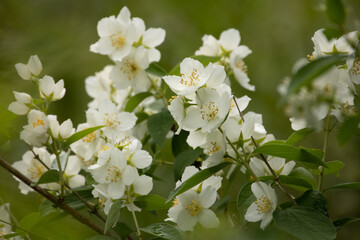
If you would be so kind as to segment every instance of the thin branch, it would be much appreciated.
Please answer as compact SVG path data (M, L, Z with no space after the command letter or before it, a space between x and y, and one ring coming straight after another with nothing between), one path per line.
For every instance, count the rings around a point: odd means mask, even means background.
M260 153L259 155L266 165L274 177L280 188L287 196L294 205L297 206L297 204L294 197L289 193L279 178L279 177L271 167L266 158L263 154ZM245 122L245 120L240 109L236 100L235 96L233 94L233 101L234 101L240 116L243 122ZM256 148L258 148L258 145L252 135L251 138L251 139Z
M28 234L30 234L36 236L41 239L48 239L50 238L45 238L35 233L20 227L18 225L10 223L0 219L0 223L1 222L3 223L11 226L21 230L22 231ZM30 239L29 237L26 238Z
M329 127L330 127L330 115L327 116L327 117L325 129L324 128L325 132L324 140L323 151L324 154L322 160L325 164L326 160L325 158L326 156L326 152L328 141L328 137L331 130ZM320 191L322 190L323 182L324 169L321 165L320 168L320 173L319 177L318 190Z
M141 240L142 240L142 237L140 229L138 223L135 213L134 208L134 204L131 196L130 195L129 187L127 187L127 191L128 199L134 222L136 227L138 239Z
M57 199L56 197L45 190L39 186L33 186L31 185L32 181L24 175L14 168L2 158L0 156L0 165L6 170L13 175L18 179L34 190L53 203L57 207L63 210L68 213L75 218L75 219L91 228L95 231L102 235L103 235L104 231L104 229L100 226L93 222L85 216L71 207L62 200ZM109 232L108 235L112 235Z

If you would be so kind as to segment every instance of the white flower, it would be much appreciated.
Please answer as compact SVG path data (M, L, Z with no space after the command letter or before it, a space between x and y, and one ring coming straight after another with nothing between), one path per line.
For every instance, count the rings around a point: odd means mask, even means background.
M201 184L202 187L200 188L204 189L208 187L209 186L213 187L216 190L218 190L221 186L222 177L218 176L212 176L203 181L203 182L195 186L192 189L196 191L197 190L199 189L200 185ZM182 174L181 181L177 181L176 186L177 187L179 186L185 181L191 177L198 172L200 170L193 166L187 166Z
M123 7L117 17L113 16L101 19L98 23L97 28L98 33L100 37L99 41L91 45L90 49L92 52L99 53L103 55L109 55L112 59L116 61L120 61L129 54L132 46L135 40L136 35L136 31L135 26L131 21L130 17L130 13L127 7Z
M275 172L278 175L289 175L296 164L294 161L290 161L286 163L285 159L276 157L272 157L268 162L270 166ZM272 173L264 162L264 161L257 158L252 158L249 164L251 168L254 172L256 176L260 177L261 176L267 176L272 175Z
M175 222L182 231L192 231L194 226L199 223L206 228L214 228L219 225L219 221L214 212L209 209L214 203L216 199L216 191L212 186L208 186L199 193L192 189L189 190L179 195L174 202L174 206L170 208L168 214L169 218L166 220Z
M160 45L164 40L165 38L165 30L160 28L150 28L146 30L145 29L145 25L144 21L140 18L133 17L132 22L135 26L136 32L136 39L135 41L145 47L146 54L149 62L157 62L159 61L161 56L160 51L155 48L156 47Z
M146 175L140 175L142 176L137 176L134 181L130 188L127 189L131 191L126 191L126 197L123 197L126 199L129 194L131 198L143 195L145 195L149 194L153 187L153 179L150 177ZM124 203L122 207L127 207L128 210L132 212L130 204L127 202L125 203ZM141 208L140 208L135 205L131 206L133 207L134 211L141 211Z
M255 90L255 86L249 84L250 80L247 75L248 70L246 65L243 59L252 52L247 46L239 46L233 50L230 56L230 66L233 71L235 77L238 81L241 86L248 90L253 91Z
M122 197L125 190L125 186L129 186L134 182L135 178L138 174L136 168L128 165L127 164L125 155L118 149L114 147L109 148L104 151L100 152L99 157L98 164L89 167L94 178L98 183L104 183L108 184L107 189L108 194L111 199L118 199Z
M85 178L84 176L79 174L82 164L80 159L76 156L69 156L68 160L64 173L64 180L65 178L71 188L76 188L84 185L85 183Z
M230 108L231 103L231 99L230 95L226 92L221 95L214 89L202 88L197 91L196 95L196 99L197 107L193 106L189 107L186 112L186 116L183 122L184 128L195 130L200 127L202 132L210 132L219 127L225 118Z
M28 80L30 79L32 75L37 76L41 73L42 69L42 65L37 55L32 55L34 56L31 56L27 64L27 65L20 63L16 64L15 67L20 77L24 79L24 80Z
M181 97L174 96L169 100L170 104L168 108L172 116L177 123L178 124L178 128L176 134L179 134L182 128L183 128L182 123L185 116L185 112L184 105L183 101Z
M262 124L262 115L253 112L249 112L244 115L244 117L245 121L242 123L241 127L241 131L243 135L243 139L250 139L252 135L255 139L263 138L266 134L266 130Z
M126 136L126 137L116 141L115 145L121 149L122 149L122 153L125 155L128 164L134 166L139 169L143 169L147 167L151 164L152 160L152 158L150 154L146 151L145 150L141 150L142 146L141 142L137 139L133 137Z
M216 56L219 54L219 47L218 40L214 37L211 35L204 35L202 38L203 44L200 48L200 49L195 52L195 55Z
M113 202L109 196L107 191L108 189L108 184L97 184L92 186L95 188L93 189L92 193L95 198L99 198L99 207L103 210L106 215L108 214Z
M147 91L151 84L146 72L145 71L149 65L149 61L144 47L140 46L132 51L131 53L120 62L116 62L116 66L114 66L110 74L110 78L114 83L115 87L118 89L125 89L131 86L135 93Z
M54 101L62 99L64 97L66 90L64 87L64 82L62 79L60 80L55 84L55 82L53 78L49 76L45 75L42 79L39 80L39 86L42 99L43 98L47 98L52 101Z
M47 140L48 138L47 131L49 127L49 124L46 115L42 112L34 109L29 112L28 117L28 125L24 126L24 130L20 133L20 138L30 145L37 147L41 147Z
M9 104L8 110L18 115L24 115L28 113L30 109L30 105L32 104L32 98L29 94L17 92L13 91L15 92L13 92L16 99L16 101Z
M47 117L49 122L50 130L54 138L58 139L58 138L62 139L66 139L70 137L74 131L72 121L69 119L65 121L60 125L59 126L59 122L57 120L57 116L53 115L48 115Z
M116 138L114 137L119 136L124 132L131 129L135 125L137 118L134 113L124 112L119 112L115 104L110 101L111 100L105 99L101 99L99 102L99 111L93 109L89 109L86 113L88 122L94 126L98 126L105 125L105 126L102 130L105 136L111 139Z
M213 71L214 67L210 64L205 68L199 61L189 58L185 58L180 64L180 76L167 76L163 77L164 81L168 84L172 91L178 95L184 96L189 95L193 93L200 87L204 85L208 80L210 76Z
M229 111L229 116L240 116L240 115L239 111L243 112L247 107L249 103L252 100L246 95L242 96L244 97L239 98L235 98L236 102L235 104L234 99L232 99L230 113ZM238 109L236 105L237 104L239 108L239 110Z
M17 170L23 174L33 182L37 182L39 180L43 173L47 172L47 168L41 163L35 157L34 153L38 155L38 156L47 167L50 168L52 164L52 160L50 156L50 155L45 148L33 148L34 154L32 151L28 151L22 156L22 160L20 161L15 162L12 166L17 169ZM19 187L21 191L22 194L26 194L30 191L34 191L32 189L16 178L14 178L20 182ZM49 188L50 184L46 184L47 188Z
M261 221L260 228L264 230L271 221L273 217L272 215L275 210L277 206L277 197L275 191L268 184L261 182L256 182L251 185L251 189L257 200L251 204L247 211L245 215L245 220L252 222L256 222Z

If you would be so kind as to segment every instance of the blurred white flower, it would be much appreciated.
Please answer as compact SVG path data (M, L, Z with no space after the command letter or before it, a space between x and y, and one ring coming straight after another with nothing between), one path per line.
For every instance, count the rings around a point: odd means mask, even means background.
M30 57L28 62L27 65L20 63L16 64L15 67L20 77L24 79L25 80L30 80L32 75L37 76L39 76L42 70L42 65L37 55L34 55Z
M42 98L46 98L52 101L54 101L62 99L64 97L66 90L64 87L64 82L62 79L60 80L55 84L55 83L54 79L50 76L45 75L42 79L39 80L39 85L40 93Z
M13 91L15 92L13 92L16 99L16 101L9 104L11 105L8 106L8 110L18 115L24 115L28 113L30 109L30 105L32 104L32 98L29 94L17 92Z

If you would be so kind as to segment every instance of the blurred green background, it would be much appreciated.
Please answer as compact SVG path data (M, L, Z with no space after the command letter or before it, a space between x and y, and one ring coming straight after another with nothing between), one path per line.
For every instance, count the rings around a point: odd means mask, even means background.
M266 129L280 139L285 139L291 132L290 123L277 105L279 98L276 88L282 79L290 74L293 63L299 58L311 53L313 45L310 38L316 30L326 27L335 27L326 19L324 0L224 0L220 1L210 0L203 1L189 0L125 0L90 0L82 1L60 0L0 0L0 139L1 147L0 154L11 162L20 160L27 147L18 140L19 133L26 121L25 117L14 117L6 112L8 104L15 100L11 91L28 92L33 93L32 86L17 75L14 65L19 62L26 63L30 55L37 54L42 61L45 73L52 76L57 80L64 79L67 93L63 100L52 105L52 113L59 115L59 122L71 117L75 125L85 121L85 110L90 99L85 92L84 81L87 76L92 75L111 62L107 57L89 52L89 46L98 40L96 25L101 18L117 14L123 6L128 6L133 16L143 18L147 27L160 27L166 30L166 40L159 48L162 53L161 66L168 70L185 57L193 55L202 43L200 38L205 34L211 34L218 38L221 32L229 28L237 28L241 33L241 44L248 45L253 52L246 60L251 81L256 87L256 92L241 91L238 95L246 94L252 98L248 110L262 113ZM339 179L335 177L325 177L325 186L336 182L359 181L360 158L359 137L341 148L337 146L332 133L328 150L328 160L343 160L346 164ZM37 211L39 198L36 194L21 195L13 178L0 167L0 196L5 202L10 202L14 215L20 219L29 213ZM325 193L329 200L330 216L334 219L350 216L360 217L360 192L339 190ZM57 231L54 224L47 229L68 239L83 239L95 233L70 218L66 217L59 222L66 231ZM352 30L360 29L360 0L345 0L347 15L347 29ZM359 224L353 224L340 231L339 239L359 239ZM154 191L164 196L173 187L173 183L154 182ZM321 148L323 140L322 134L314 134L303 145ZM226 238L225 233L211 231L206 234L201 235L197 238ZM232 189L232 202L235 198L242 182L240 177ZM153 216L149 213L141 215L140 224L150 223ZM158 172L159 176L172 169L164 165ZM272 239L268 229L264 234L260 232L262 239Z

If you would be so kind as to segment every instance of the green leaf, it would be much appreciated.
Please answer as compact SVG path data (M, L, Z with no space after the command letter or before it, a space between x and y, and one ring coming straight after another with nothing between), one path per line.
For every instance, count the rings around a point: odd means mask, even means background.
M324 192L331 189L353 189L360 190L360 182L351 182L349 183L345 183L334 185L323 190Z
M118 200L114 202L110 208L106 221L104 230L104 234L106 234L113 226L114 228L120 216L120 211L122 204L122 200Z
M95 126L97 127L88 128L81 131L77 132L70 136L64 144L63 147L64 149L70 145L71 144L86 136L91 133L105 126Z
M359 129L360 117L359 115L351 117L350 117L346 119L345 120L340 126L338 129L336 137L339 145L342 146L352 138L353 136L358 130Z
M138 112L135 114L137 118L136 125L137 125L146 120L147 118L148 120L149 115L144 112Z
M240 191L238 196L237 203L237 208L241 214L243 216L249 207L256 199L256 198L251 189L251 184L254 182L249 182L243 186Z
M316 189L317 185L317 182L313 175L306 169L302 167L298 167L294 169L293 169L289 176L291 176L303 179L304 180L311 184L313 189Z
M166 136L173 125L173 121L174 121L170 113L165 107L162 111L149 117L147 122L148 130L150 135L159 147L161 147L166 137Z
M222 58L218 56L210 56L198 55L197 55L189 57L200 62L205 66L206 66L211 62L213 63L218 61ZM180 75L180 63L178 63L169 73L168 75Z
M323 214L328 217L328 202L326 198L321 192L314 190L307 190L303 195L298 198L296 198L296 201L300 206L311 207L317 210Z
M282 210L276 210L273 215L275 224L279 229L283 230L296 237L303 240L332 240L336 238L336 230L332 223L330 219L322 214L318 211L314 209L309 207L299 206L295 206Z
M305 128L300 130L299 130L292 133L286 141L286 144L288 144L292 145L301 141L307 136L310 134L315 130L310 128Z
M345 9L343 5L341 0L326 0L326 12L329 19L331 21L336 24L343 24L345 21L346 14L345 13Z
M142 231L161 238L163 239L172 240L180 240L182 239L181 235L176 228L169 224L165 223L156 223L140 229Z
M300 189L304 189L302 188L308 189L312 189L312 185L304 179L292 176L280 175L279 178L281 182L288 186L292 187L296 189L299 189L298 187L302 187Z
M289 85L287 92L287 96L295 92L301 87L305 85L310 84L312 80L319 76L329 69L333 66L339 64L343 64L346 59L347 55L341 55L337 54L335 55L331 55L316 59L305 65L298 70L292 78Z
M181 130L179 134L178 135L174 135L172 139L172 150L173 154L175 157L181 153L182 152L186 150L191 149L189 145L188 145L186 141L189 134L189 133L190 132Z
M346 217L348 218L339 219L333 222L333 224L336 228L338 230L345 226L345 225L360 221L360 218L352 217Z
M343 34L341 30L336 28L326 28L323 33L324 33L328 40L330 40L334 38L340 38Z
M182 173L183 173L185 168L195 162L202 152L202 150L201 149L197 149L193 150L192 149L188 149L176 156L174 163L174 172L175 180L179 180L181 177Z
M339 171L346 165L341 161L330 161L325 163L327 167L323 169L323 174L326 175L331 174L335 174L338 178L339 176ZM320 173L319 169L312 169L311 171L313 174L320 175Z
M318 166L322 166L327 167L321 160L319 153L322 151L320 150L307 149L302 147L298 148L280 141L270 141L257 148L253 153L258 154L260 153L269 155L288 159L297 161L308 164L311 168L317 168Z
M44 216L57 210L54 208L54 204L50 201L48 200L44 200L39 206L39 211L41 216Z
M145 99L153 95L149 92L141 92L131 97L127 102L125 107L125 111L128 112L133 112L136 107Z
M60 178L60 176L58 170L52 169L51 169L42 174L42 175L38 181L38 182L32 184L30 185L35 186L41 184L51 183L55 182L59 182Z
M128 239L126 238L130 233L134 232L133 231L129 226L122 222L118 222L114 228L113 229L114 231L120 235L121 239Z
M147 69L145 71L150 74L160 77L162 77L168 75L166 71L156 63L151 63Z
M178 195L188 190L202 182L225 167L231 164L232 163L227 162L223 162L218 165L202 170L198 172L184 182L178 187L170 192L167 202L169 202L173 199Z
M165 204L166 200L162 197L158 195L145 195L143 196L137 197L135 201L134 202L138 207L144 210L152 211L159 210L169 209L172 205L170 204Z

